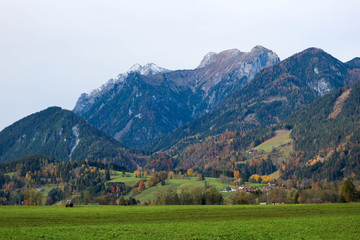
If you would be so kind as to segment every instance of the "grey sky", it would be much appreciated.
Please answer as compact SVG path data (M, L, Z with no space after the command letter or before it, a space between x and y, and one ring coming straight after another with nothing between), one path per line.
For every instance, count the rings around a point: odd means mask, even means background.
M169 69L187 69L196 67L207 52L212 51L218 52L226 49L237 48L243 51L249 51L254 45L262 45L276 52L282 59L310 47L320 47L340 60L346 61L360 55L360 33L359 29L360 17L360 1L340 0L304 0L300 1L286 0L256 0L252 1L202 0L125 0L0 0L0 130L27 115L54 105L68 109L72 109L81 93L98 87L110 78L128 70L135 63L145 64L152 62Z

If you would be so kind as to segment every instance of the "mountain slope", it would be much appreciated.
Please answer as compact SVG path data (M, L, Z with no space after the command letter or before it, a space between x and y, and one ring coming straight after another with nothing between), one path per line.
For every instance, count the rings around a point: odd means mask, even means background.
M79 114L83 112L88 111L96 101L113 88L115 84L123 82L127 78L129 74L134 73L139 73L142 75L149 76L169 72L170 70L160 67L152 63L150 63L143 66L139 64L135 64L125 73L119 74L115 79L113 78L109 80L99 88L92 91L88 95L87 93L83 93L78 100L74 108L74 113Z
M315 180L326 179L331 181L341 179L345 177L359 179L360 173L360 81L349 87L345 87L333 93L327 95L322 98L317 100L312 104L290 116L285 123L293 126L291 136L294 140L294 151L293 158L287 164L283 173L283 177L299 179L311 179Z
M50 107L50 108L31 115L20 120L0 132L0 161L2 162L25 156L37 154L55 158L60 161L89 159L90 160L104 160L113 161L121 165L131 168L136 165L129 153L116 141L68 110L64 110L58 107Z
M166 71L162 68L158 71L139 71L129 71L124 78L109 83L99 91L95 91L92 97L88 95L82 95L74 109L74 112L127 146L136 147L143 147L151 140L157 137L163 136L186 123L201 116L215 107L232 92L242 87L252 80L259 70L277 63L279 59L276 54L269 50L260 46L256 46L248 54L235 49L216 54L212 52L211 57L206 56L198 68L193 70Z
M167 136L153 141L148 147L152 149L167 149L178 142L183 138L195 135L206 136L221 133L227 130L233 131L234 130L241 131L254 128L258 128L272 124L276 124L297 110L307 105L320 96L333 91L345 85L350 84L358 79L357 71L326 53L322 49L310 48L300 53L296 54L273 66L266 68L258 73L254 79L246 86L230 95L223 103L217 106L214 110L200 118L183 126Z

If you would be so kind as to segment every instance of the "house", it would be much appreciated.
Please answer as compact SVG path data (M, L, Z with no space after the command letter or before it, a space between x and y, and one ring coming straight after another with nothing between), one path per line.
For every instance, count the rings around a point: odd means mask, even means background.
M230 187L224 187L222 191L220 192L231 192L232 190L232 188Z
M247 192L251 192L251 188L249 187L247 187L242 190L245 190Z
M269 183L268 181L268 186L272 187L277 186L277 183L274 181L270 181Z

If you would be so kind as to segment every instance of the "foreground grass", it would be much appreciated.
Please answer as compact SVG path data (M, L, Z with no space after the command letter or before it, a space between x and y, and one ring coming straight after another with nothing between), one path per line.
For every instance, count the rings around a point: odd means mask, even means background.
M77 206L73 208L57 207L20 207L16 206L0 207L0 239L110 239L114 238L121 239L360 239L360 204L320 204L318 205L290 205L268 206L161 206L139 207L101 206Z

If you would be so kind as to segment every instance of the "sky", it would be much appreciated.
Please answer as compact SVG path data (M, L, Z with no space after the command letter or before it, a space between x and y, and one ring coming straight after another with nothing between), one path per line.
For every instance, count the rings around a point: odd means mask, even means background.
M360 0L255 0L251 1L231 0L83 0L0 0L0 130L28 115L52 106L59 106L72 111L80 94L99 87L109 79L127 71L134 63L145 64L151 62L168 69L193 69L198 65L205 54L211 51L217 52L234 48L247 52L256 45L261 45L276 52L282 60L309 47L318 47L342 61L348 61L360 55Z

